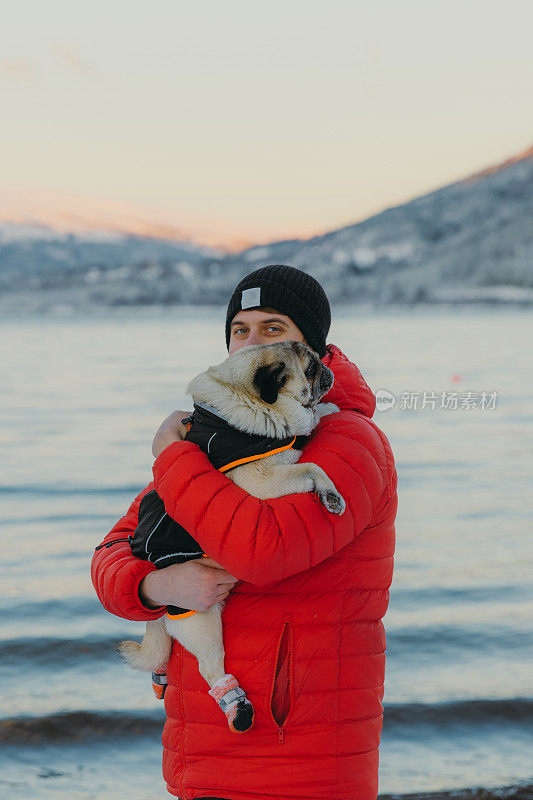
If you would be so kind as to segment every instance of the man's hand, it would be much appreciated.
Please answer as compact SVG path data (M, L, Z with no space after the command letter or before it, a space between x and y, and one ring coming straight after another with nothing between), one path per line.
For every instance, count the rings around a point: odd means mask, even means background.
M174 564L162 569L150 572L143 580L140 585L140 595L145 605L156 607L170 605L198 611L205 611L215 603L225 599L238 580L210 558L197 559L180 564Z
M155 435L152 446L152 453L156 459L164 449L172 443L176 441L180 441L184 439L188 429L182 424L181 420L193 412L175 410L166 418L160 426Z

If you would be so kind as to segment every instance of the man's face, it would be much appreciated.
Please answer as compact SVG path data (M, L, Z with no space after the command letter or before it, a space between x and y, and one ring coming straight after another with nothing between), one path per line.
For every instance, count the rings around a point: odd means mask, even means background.
M231 323L231 334L229 348L230 355L239 349L246 346L279 342L291 340L306 343L303 335L300 330L289 317L269 308L263 309L251 309L237 312Z

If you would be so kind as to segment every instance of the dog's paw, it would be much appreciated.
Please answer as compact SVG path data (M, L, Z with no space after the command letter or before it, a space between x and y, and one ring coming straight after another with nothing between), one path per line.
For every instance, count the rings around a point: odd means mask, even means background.
M249 700L245 697L239 700L234 710L234 713L228 716L228 724L231 730L236 733L241 733L245 732L251 728L253 724L255 715L253 707Z
M254 718L254 708L248 699L245 691L240 687L236 678L231 674L225 674L222 678L217 681L211 688L208 693L215 699L226 716L230 730L235 733L243 733L253 726Z
M330 489L325 490L321 490L317 493L320 501L330 513L341 515L344 513L346 505L344 500L339 493Z

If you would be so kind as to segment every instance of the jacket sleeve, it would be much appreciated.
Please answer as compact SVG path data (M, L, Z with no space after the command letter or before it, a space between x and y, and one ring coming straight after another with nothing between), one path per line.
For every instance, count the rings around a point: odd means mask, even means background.
M236 578L260 586L283 579L316 565L344 547L366 528L376 522L395 491L396 475L392 453L386 437L370 420L355 412L346 411L322 418L299 462L312 462L322 467L346 501L346 511L340 516L328 512L313 493L293 494L274 499L260 500L235 485L227 476L215 469L197 445L183 441L170 444L156 460L153 467L154 485L169 514L186 528L206 552Z
M145 621L159 618L167 608L150 609L143 604L139 595L139 586L144 577L155 568L150 562L139 559L132 555L128 541L114 541L118 539L124 539L137 528L139 506L143 496L154 487L151 482L134 500L125 516L120 519L103 541L104 546L95 551L92 559L91 576L95 590L104 608L111 613L130 620Z

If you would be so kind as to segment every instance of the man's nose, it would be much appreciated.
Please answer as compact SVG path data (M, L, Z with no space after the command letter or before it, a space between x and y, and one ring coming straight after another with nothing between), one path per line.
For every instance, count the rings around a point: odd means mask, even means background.
M247 345L261 344L262 342L260 334L256 331L255 330L251 330L248 337L247 338Z

